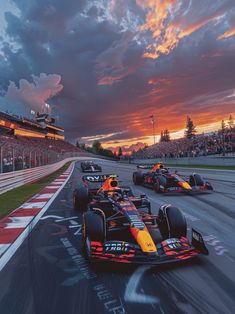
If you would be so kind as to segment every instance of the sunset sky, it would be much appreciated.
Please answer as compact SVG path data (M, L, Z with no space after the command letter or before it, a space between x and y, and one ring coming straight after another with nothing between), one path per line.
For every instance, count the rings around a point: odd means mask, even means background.
M139 142L153 143L152 128L149 116L154 115L156 119L156 136L163 128L168 128L174 138L182 136L187 114L192 118L199 132L207 132L218 129L221 119L228 119L230 113L235 114L235 0L229 0L65 0L0 0L0 109L29 115L31 110L42 111L46 102L51 105L53 115L59 117L58 123L65 128L67 140L90 143L95 139L101 140L104 146L117 146Z

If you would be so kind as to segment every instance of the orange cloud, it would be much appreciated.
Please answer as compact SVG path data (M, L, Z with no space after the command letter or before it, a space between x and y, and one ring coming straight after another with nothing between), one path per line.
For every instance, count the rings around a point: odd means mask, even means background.
M147 58L156 59L161 55L167 55L176 47L177 47L181 39L190 35L214 19L221 15L221 12L218 11L217 13L191 25L186 26L179 23L174 22L172 16L172 11L177 10L178 1L172 0L168 0L164 1L158 0L148 0L146 3L140 0L137 2L141 7L149 9L149 11L146 15L146 19L145 24L139 27L141 32L151 31L154 42L149 44L146 48L143 57ZM233 29L233 33L229 32L228 35L232 36L235 32Z
M98 84L99 85L112 85L114 83L120 82L123 78L127 76L127 75L132 73L132 71L130 71L127 69L126 69L120 74L112 75L108 75L99 79Z
M146 23L140 26L140 31L142 32L151 31L152 33L152 38L156 40L156 41L160 39L164 30L165 26L164 23L166 19L168 16L169 9L171 6L175 1L173 0L168 0L164 1L158 0L154 0L142 1L140 0L136 3L143 8L147 8L150 10L149 11L146 15ZM147 46L146 51L144 54L144 57L149 58L155 59L159 57L160 53L160 50L158 49L158 45L155 43ZM160 49L164 49L163 47Z
M226 32L218 37L218 39L223 39L231 37L235 35L235 27L231 29Z
M211 16L197 23L192 25L184 30L182 30L179 34L179 39L181 39L187 36L188 36L202 27L217 17L218 16Z

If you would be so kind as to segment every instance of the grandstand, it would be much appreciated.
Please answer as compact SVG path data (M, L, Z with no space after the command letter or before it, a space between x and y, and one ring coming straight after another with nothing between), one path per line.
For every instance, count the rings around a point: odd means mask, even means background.
M56 125L55 124L55 119L51 118L48 114L37 114L36 119L35 120L16 115L14 115L4 112L0 112L0 173L24 169L39 166L58 161L72 153L74 154L82 151L80 149L69 143L64 140L64 129Z
M149 158L147 159L156 158L170 158L193 157L215 155L235 154L235 127L227 127L223 132L220 130L212 134L208 135L201 134L196 136L190 140L185 138L178 139L172 140L168 142L163 142L152 145L133 154L132 153L132 157L136 159Z

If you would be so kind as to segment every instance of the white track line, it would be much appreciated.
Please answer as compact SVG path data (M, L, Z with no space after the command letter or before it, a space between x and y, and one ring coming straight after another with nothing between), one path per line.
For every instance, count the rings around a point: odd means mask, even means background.
M12 243L7 243L9 244L0 244L0 255L4 253L8 248L11 244Z

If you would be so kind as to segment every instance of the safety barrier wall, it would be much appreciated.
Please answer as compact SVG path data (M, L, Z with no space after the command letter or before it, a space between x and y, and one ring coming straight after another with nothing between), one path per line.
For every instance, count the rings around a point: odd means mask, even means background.
M39 179L49 175L56 171L68 162L74 160L78 160L83 158L85 157L70 157L56 163L28 169L12 172L0 174L0 194L1 194L17 187L37 181Z
M95 155L88 153L82 152L80 153L68 153L66 158L62 160L52 164L48 164L43 166L16 171L4 173L0 173L0 194L4 193L17 187L34 182L42 178L51 174L56 171L68 162L73 161L85 159L95 159L100 160L105 159L112 160L114 159L102 157L104 156ZM66 154L63 156L66 157Z

